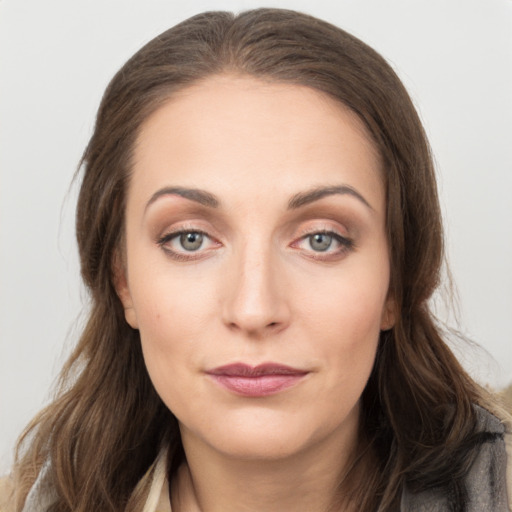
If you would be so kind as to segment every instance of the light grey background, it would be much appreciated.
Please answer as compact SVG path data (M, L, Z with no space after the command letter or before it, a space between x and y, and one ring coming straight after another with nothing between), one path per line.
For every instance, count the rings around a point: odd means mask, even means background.
M76 187L70 187L73 173L92 130L96 107L111 76L134 51L163 30L200 11L216 9L239 10L267 5L305 11L341 26L371 44L391 62L411 92L427 128L438 165L441 198L446 220L449 261L460 294L460 324L464 333L480 343L485 351L459 343L457 351L466 366L481 382L500 387L512 381L512 128L512 0L372 0L260 1L67 0L0 0L0 473L7 470L12 460L12 446L22 428L50 397L50 387L67 353L77 338L87 301L80 284L73 230Z

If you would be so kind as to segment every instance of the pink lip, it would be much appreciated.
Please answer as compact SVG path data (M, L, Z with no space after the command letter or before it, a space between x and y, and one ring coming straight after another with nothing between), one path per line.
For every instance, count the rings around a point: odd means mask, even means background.
M275 394L296 384L309 372L274 363L267 363L259 365L255 367L242 363L236 363L216 368L206 372L209 375L220 385L237 394L249 397L261 397Z

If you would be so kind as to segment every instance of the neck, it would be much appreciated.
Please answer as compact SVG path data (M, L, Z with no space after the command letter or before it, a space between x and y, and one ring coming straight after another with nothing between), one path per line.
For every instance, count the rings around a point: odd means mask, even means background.
M171 491L173 512L254 512L258 511L273 512L291 511L298 512L328 512L353 510L346 504L341 503L340 496L347 491L340 482L355 480L352 473L348 479L344 478L353 462L357 443L357 433L353 438L333 449L333 443L323 443L311 446L307 449L284 458L274 459L249 459L230 457L215 451L210 446L197 443L187 443L184 435L184 444L187 460L180 468L173 482Z

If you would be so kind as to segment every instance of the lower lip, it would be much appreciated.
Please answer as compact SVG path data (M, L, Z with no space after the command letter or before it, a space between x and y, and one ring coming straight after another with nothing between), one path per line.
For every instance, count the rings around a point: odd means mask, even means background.
M263 375L251 377L220 375L210 375L216 382L225 388L239 395L250 397L262 397L272 395L278 393L295 385L306 376L305 374L279 375Z

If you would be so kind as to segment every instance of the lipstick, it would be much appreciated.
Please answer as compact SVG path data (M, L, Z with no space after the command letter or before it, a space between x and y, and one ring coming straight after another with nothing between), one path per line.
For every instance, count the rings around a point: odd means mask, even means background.
M206 372L213 380L226 389L240 395L250 397L262 397L272 395L291 387L296 384L306 376L309 372L284 365L273 363L265 363L255 367L242 363L234 363L236 364L225 365Z

